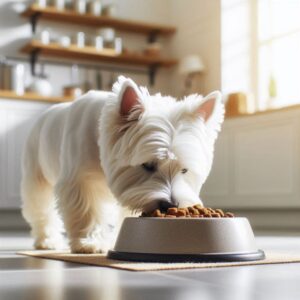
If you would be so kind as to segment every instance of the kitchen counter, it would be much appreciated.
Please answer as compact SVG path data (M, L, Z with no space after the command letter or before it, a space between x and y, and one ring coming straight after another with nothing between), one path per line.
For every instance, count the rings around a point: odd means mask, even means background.
M266 110L253 112L254 113L243 113L234 115L230 115L226 116L225 114L225 118L228 119L243 117L250 117L264 115L272 113L284 112L293 110L300 109L300 104L296 104L294 105L287 106L285 107L275 108L271 108Z
M33 101L44 102L53 103L68 102L73 101L73 98L71 97L62 96L58 97L44 97L35 93L27 92L23 95L19 95L12 91L4 90L0 90L0 99L13 99L18 100ZM246 113L227 116L224 117L227 119L237 118L244 117L249 117L274 113L292 110L300 108L300 104L295 104L297 105L293 105L285 107L268 109L263 111L258 111L251 113Z
M53 103L68 102L73 100L73 98L71 97L44 97L37 94L33 93L26 92L25 94L21 95L17 95L15 92L6 90L0 90L0 99L12 99L16 100L35 101L42 102Z

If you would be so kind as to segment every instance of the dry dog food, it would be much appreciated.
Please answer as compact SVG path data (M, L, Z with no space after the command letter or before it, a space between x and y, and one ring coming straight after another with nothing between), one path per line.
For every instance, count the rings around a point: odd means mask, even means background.
M223 210L219 209L215 209L203 207L200 205L193 205L195 206L184 208L179 208L175 207L169 208L165 211L161 211L160 209L157 209L150 213L142 213L141 217L145 217L172 218L183 218L181 217L190 218L233 218L234 214L230 212L224 212Z

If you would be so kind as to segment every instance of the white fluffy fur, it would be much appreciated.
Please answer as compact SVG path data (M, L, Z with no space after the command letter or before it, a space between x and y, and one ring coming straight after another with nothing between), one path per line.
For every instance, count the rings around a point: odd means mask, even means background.
M170 97L164 97L159 94L150 96L146 88L138 88L132 80L120 76L111 93L91 91L73 103L56 105L44 113L32 130L26 144L23 159L22 193L23 201L23 215L31 225L36 248L55 249L62 247L62 233L64 225L72 252L88 252L105 251L108 247L105 223L107 203L115 203L115 197L121 205L134 211L149 210L154 208L163 200L183 207L201 202L199 198L200 190L210 171L213 158L214 143L223 120L224 110L220 92L214 92L203 99L197 95L192 95L179 102ZM138 98L138 102L127 116L119 114L124 92L129 87L133 88ZM201 113L202 103L213 100L213 109L206 122ZM154 162L157 169L153 172L146 171L141 164ZM187 169L188 173L182 174L182 169Z

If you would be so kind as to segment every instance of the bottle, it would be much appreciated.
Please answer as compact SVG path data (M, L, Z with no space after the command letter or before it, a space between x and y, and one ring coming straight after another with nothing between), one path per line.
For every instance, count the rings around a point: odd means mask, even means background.
M86 0L75 0L75 11L80 14L85 14L86 12L86 6L87 4Z
M269 97L272 99L276 98L277 94L277 86L276 81L273 75L271 75L269 79Z
M25 91L25 68L24 64L19 63L15 65L14 79L13 88L17 95L23 95Z
M117 54L121 54L122 52L122 38L118 37L116 37L114 41L114 48Z
M35 3L35 4L41 8L45 8L47 5L47 0L36 0Z
M83 32L77 32L76 36L75 37L75 42L76 46L80 48L84 48L85 46L85 33Z
M103 50L104 47L103 38L102 36L96 36L95 39L94 45L97 51L99 51Z
M102 1L100 0L91 0L88 4L88 12L93 15L96 16L100 16L102 11Z
M57 10L64 10L65 8L65 0L55 0L54 3L55 6Z

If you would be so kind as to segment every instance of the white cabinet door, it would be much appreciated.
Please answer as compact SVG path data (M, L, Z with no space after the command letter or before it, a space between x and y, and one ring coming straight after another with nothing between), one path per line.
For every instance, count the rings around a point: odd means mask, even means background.
M212 169L207 180L204 185L201 194L205 205L206 203L206 199L215 202L221 199L227 198L230 193L230 167L231 169L230 161L231 163L230 154L231 156L230 147L230 135L228 131L224 130L216 142L215 149L214 159Z
M49 107L49 104L31 102L8 100L0 100L0 167L0 208L19 208L21 204L20 197L21 165L21 158L24 142L32 125L33 125L40 113Z
M222 131L216 145L215 159L211 174L205 184L201 195L204 202L212 206L236 208L285 208L300 207L300 110L284 111L273 113L226 120Z

